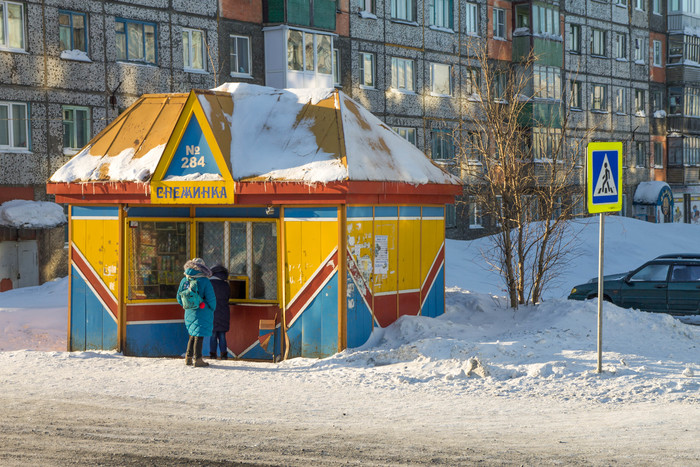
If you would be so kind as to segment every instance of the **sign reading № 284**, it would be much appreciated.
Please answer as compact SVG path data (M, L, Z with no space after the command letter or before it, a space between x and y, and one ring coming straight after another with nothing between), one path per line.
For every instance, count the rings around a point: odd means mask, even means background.
M621 142L599 142L588 144L587 151L587 204L589 213L595 213L616 212L622 210L622 150L623 146Z

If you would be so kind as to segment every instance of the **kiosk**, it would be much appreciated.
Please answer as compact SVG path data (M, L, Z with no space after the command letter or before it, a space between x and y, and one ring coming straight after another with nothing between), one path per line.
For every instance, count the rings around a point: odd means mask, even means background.
M210 267L222 263L230 272L231 331L226 335L231 358L275 360L294 357L321 357L365 343L376 326L386 327L402 315L436 316L444 312L445 231L444 206L463 190L461 181L432 163L424 154L343 93L336 90L281 90L245 84L228 84L211 91L142 96L51 177L48 188L58 202L69 204L70 247L69 350L116 349L133 356L180 356L187 342L182 309L174 299L186 259L201 256Z

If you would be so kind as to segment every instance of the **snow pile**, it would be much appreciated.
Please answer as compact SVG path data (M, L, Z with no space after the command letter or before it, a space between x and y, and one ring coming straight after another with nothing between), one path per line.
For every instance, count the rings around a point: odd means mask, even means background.
M637 187L634 196L634 203L656 205L659 199L659 195L664 188L670 189L669 185L665 182L659 181L648 181L646 182L640 182Z
M87 62L92 62L88 56L86 52L76 49L71 50L65 50L61 52L60 58L68 60L71 60Z
M53 202L22 200L11 200L0 205L0 225L18 228L25 228L29 229L40 228L52 228L66 223L67 219L61 206Z

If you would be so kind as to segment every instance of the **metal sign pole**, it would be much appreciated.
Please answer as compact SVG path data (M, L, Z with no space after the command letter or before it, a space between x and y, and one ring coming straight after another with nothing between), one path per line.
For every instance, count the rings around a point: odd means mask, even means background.
M604 249L604 213L599 214L600 219L599 238L599 256L598 279L598 314L597 337L597 373L602 373L602 317L603 295L603 265L604 257L603 253Z

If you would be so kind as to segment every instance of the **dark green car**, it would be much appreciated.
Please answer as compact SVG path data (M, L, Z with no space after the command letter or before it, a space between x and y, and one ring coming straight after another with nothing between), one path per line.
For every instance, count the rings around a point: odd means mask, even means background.
M671 254L660 256L627 273L604 276L603 299L624 308L633 308L651 312L661 312L684 316L700 314L700 254ZM567 299L582 300L594 298L598 296L598 281L596 277L587 283L575 286Z

